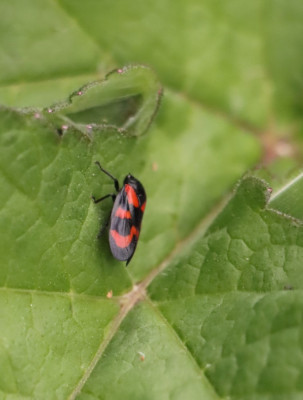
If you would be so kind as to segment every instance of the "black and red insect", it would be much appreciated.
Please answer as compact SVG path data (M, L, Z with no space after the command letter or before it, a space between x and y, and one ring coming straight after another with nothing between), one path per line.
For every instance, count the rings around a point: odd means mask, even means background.
M97 199L93 195L92 198L94 203L98 203L109 197L113 199L114 204L112 209L110 218L106 225L101 230L99 236L104 232L104 228L109 224L109 240L111 252L115 258L121 261L126 261L127 266L134 254L140 234L141 224L146 204L146 194L143 185L136 178L129 174L125 177L122 188L120 189L118 180L107 171L103 169L98 161L95 163L99 166L100 170L110 177L114 182L114 184L117 194L109 194Z

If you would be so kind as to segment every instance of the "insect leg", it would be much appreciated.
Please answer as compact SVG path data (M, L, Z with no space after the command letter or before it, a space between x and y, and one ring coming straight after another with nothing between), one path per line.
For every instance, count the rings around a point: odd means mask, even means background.
M93 200L95 204L100 202L107 198L112 197L113 202L115 201L116 197L116 195L114 194L109 194L97 199L93 196L92 195L92 200ZM109 224L110 220L110 215L106 223L102 226L97 236L97 238L100 238L104 233Z
M112 197L113 202L115 201L116 195L114 194L108 194L98 199L95 198L95 196L91 196L91 197L95 204L96 204L104 200L109 197Z
M102 167L99 161L96 161L95 164L98 165L98 166L102 172L103 172L111 178L114 182L115 188L118 193L119 189L120 191L119 184L118 180L109 173L109 172L102 168Z

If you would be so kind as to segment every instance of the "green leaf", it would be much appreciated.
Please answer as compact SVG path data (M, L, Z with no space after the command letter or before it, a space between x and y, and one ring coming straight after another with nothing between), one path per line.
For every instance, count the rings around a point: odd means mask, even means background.
M280 210L280 211L293 216L294 217L299 219L303 219L303 211L299 200L303 189L303 179L302 173L296 177L288 183L288 185L281 188L275 195L271 200L271 206Z
M157 312L152 305L142 303L131 311L127 318L122 324L117 334L104 354L104 362L99 363L78 399L91 399L98 398L103 393L108 393L109 398L169 398L167 397L198 399L204 398L217 400L217 396L197 366L195 360L189 356L186 348L172 329L166 323L162 315ZM117 383L113 385L113 380Z
M302 346L300 339L302 327L302 302L303 276L301 261L303 256L303 223L293 219L267 207L266 203L269 195L268 186L256 178L249 178L242 181L233 199L211 225L203 238L194 246L189 255L173 262L157 278L150 287L149 294L168 323L173 327L211 383L220 397L248 399L261 398L299 398L301 390L300 386L303 364L298 351Z
M53 117L58 121L64 122L69 125L73 125L80 130L102 129L107 126L110 126L120 130L127 130L128 134L139 135L146 131L150 124L157 110L162 93L162 89L155 76L149 68L141 66L134 66L116 70L108 74L104 80L93 82L84 86L72 94L66 102L59 103L47 108L44 116Z
M109 51L119 63L126 63L130 58L153 66L159 74L161 80L176 90L185 92L194 99L224 110L228 113L257 126L262 126L273 113L284 120L302 114L302 78L303 58L301 50L303 43L302 9L300 1L294 1L290 4L284 1L254 2L244 4L241 0L222 2L192 0L188 2L178 2L173 7L158 0L143 5L136 1L126 3L122 0L97 2L90 0L84 4L74 0L61 0L62 7L71 15L76 17L80 25L99 43L100 47Z
M4 108L1 113L1 183L2 187L0 225L7 228L1 230L1 284L8 298L9 307L14 307L16 289L19 296L29 296L44 297L48 293L44 307L52 308L52 304L63 297L69 303L70 297L87 296L88 302L98 302L111 290L115 296L131 290L131 283L142 279L149 271L153 272L156 264L171 251L181 238L187 235L209 211L220 196L257 155L256 141L223 120L218 120L207 113L188 106L184 100L168 94L163 106L158 124L150 134L136 140L109 128L102 131L93 132L91 139L71 127L61 137L47 120L36 119L35 115L22 115ZM148 195L148 204L141 241L133 261L127 270L123 264L113 260L108 248L107 239L97 240L96 236L110 209L110 203L98 207L92 203L90 196L107 193L112 190L112 182L102 176L94 162L97 158L121 179L125 173L125 169L132 171L144 182ZM14 390L24 395L39 398L39 393L58 391L64 398L78 387L76 383L80 373L63 374L64 385L55 379L52 384L47 377L51 375L51 368L57 369L57 359L50 358L48 370L35 393L35 382L40 374L40 364L26 372L12 368L11 374L26 381L26 385L21 383ZM86 317L91 319L87 327L97 324L96 329L99 333L88 350L88 359L78 366L78 370L89 371L88 360L98 353L98 346L102 340L104 327L90 310L88 304ZM5 348L11 349L15 340L23 341L24 333L7 322L10 332L16 331L15 335L3 333L2 340L6 343ZM59 328L55 330L48 346L51 352L59 352L63 358L63 352L56 348L63 345L60 329L65 329L63 324L58 322ZM220 143L226 134L240 146L238 152L231 151ZM193 154L203 148L204 156L190 169ZM230 168L221 169L218 159L234 160ZM166 158L164 150L169 146L179 161ZM14 366L18 359L8 350L9 355L2 367L5 372L11 356ZM196 142L196 128L203 125L206 133ZM43 345L45 339L42 331L36 339L34 347ZM30 312L28 303L24 301L23 307L18 308L19 314ZM212 164L213 174L201 174L201 170ZM73 340L74 330L65 331L65 340ZM176 122L171 117L182 108L184 112ZM188 372L191 379L197 379L197 372ZM179 132L171 127L171 121L179 128ZM45 351L40 354L41 365L45 356ZM52 322L48 322L44 329L51 329ZM181 187L184 194L182 199L178 198ZM108 335L113 335L117 329L113 328ZM77 352L79 346L78 341L73 349ZM153 162L159 170L153 172ZM28 324L24 329L36 329ZM153 222L156 214L158 225ZM212 185L216 176L216 186ZM72 349L70 356L73 363Z
M0 5L0 110L0 399L158 399L297 400L301 398L303 373L302 350L302 178L297 166L303 155L299 135L302 124L302 8L300 2L220 2L192 0L170 4L158 1L148 2L45 1L29 0L25 3L13 0ZM110 199L95 206L90 197L113 193L113 182L94 165L97 160L121 182L129 171L143 183L147 193L147 205L137 250L129 266L114 259L109 251L107 235L97 240L98 232L109 216L112 205ZM270 185L246 171L272 159L273 163L255 174L270 179ZM163 84L164 96L157 116L158 106ZM281 150L289 159L280 159Z
M105 300L71 293L47 293L40 290L34 291L21 290L2 287L0 294L1 314L1 348L0 352L1 366L1 395L16 398L65 398L77 383L89 365L95 350L110 328L112 320L118 312L118 305Z

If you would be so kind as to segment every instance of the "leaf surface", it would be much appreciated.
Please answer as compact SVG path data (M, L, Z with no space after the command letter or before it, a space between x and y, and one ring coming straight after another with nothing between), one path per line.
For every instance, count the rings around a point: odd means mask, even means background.
M148 2L44 1L30 0L24 3L13 0L0 5L0 178L0 397L8 400L29 399L158 399L298 400L302 395L302 243L302 177L295 158L301 155L300 131L302 110L302 7L299 1L244 4L236 0L227 3L208 1L175 2L173 6L159 1ZM113 182L97 168L97 160L122 183L126 174L131 173L143 183L147 193L147 204L136 254L127 268L111 256L106 235L96 239L101 227L107 220L112 206L110 199L96 205L90 199L114 192ZM269 161L282 153L288 155L290 162L277 164L270 184L246 172L263 160ZM263 176L272 174L270 170L253 174ZM164 95L159 108L163 85Z

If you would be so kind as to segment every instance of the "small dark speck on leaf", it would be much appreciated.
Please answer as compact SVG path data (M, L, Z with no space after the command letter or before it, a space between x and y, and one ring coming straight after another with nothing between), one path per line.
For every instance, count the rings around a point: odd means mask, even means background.
M62 136L64 132L68 130L69 126L68 128L68 125L63 125L59 128L57 128L57 132L59 136Z

